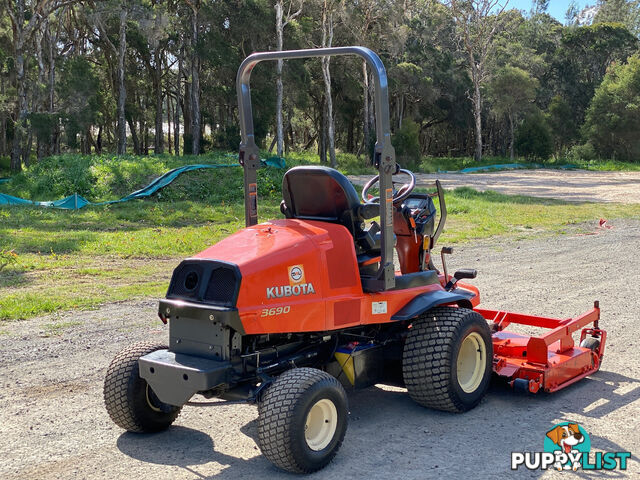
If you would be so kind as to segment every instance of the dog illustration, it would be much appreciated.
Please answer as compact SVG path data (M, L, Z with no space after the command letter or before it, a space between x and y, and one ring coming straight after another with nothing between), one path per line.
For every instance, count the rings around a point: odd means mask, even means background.
M580 431L578 424L570 424L556 427L546 433L546 436L552 440L555 444L559 446L564 454L575 453L579 453L579 450L572 448L584 441L584 437ZM553 465L559 470L568 469L572 468L574 472L580 467L580 463L575 461L571 467L568 462L563 468L563 463L559 460Z

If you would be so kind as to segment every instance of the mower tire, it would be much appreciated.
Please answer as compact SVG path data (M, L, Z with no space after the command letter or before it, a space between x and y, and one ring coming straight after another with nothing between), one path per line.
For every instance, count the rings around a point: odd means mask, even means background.
M592 369L595 365L596 361L594 357L600 350L600 339L593 337L587 337L580 343L580 347L589 349L593 352L591 360L592 362ZM601 369L600 368L602 359L600 358L598 362L597 370Z
M414 321L405 342L403 357L403 376L408 392L412 399L422 406L450 412L463 412L474 408L481 400L488 388L492 372L493 349L490 329L484 318L478 313L468 309L451 307L436 307Z
M113 422L122 428L130 432L155 432L164 430L171 425L180 413L181 407L166 404L160 401L147 383L139 374L138 358L154 351L167 348L165 345L147 342L142 342L131 345L116 355L107 370L103 392L106 409Z
M347 426L348 407L346 393L338 380L326 372L312 368L293 368L283 373L267 388L259 402L258 433L258 443L264 456L279 468L294 473L311 473L324 467L334 458L343 441Z
M580 343L580 347L585 348L591 349L592 351L596 352L599 350L600 346L600 340L597 338L591 337L587 337Z

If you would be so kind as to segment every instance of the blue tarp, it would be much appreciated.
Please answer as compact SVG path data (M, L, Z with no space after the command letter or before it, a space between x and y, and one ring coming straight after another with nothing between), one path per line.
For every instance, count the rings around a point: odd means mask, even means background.
M189 165L173 169L154 180L147 186L128 195L120 199L102 202L94 203L77 194L55 201L46 201L38 202L24 199L1 193L0 194L0 205L28 205L64 209L80 209L87 205L91 205L95 206L126 202L134 199L138 199L148 197L152 195L175 180L181 174L192 170L229 167L238 167L238 164L224 164L220 165L204 164L197 164L195 165ZM284 159L279 157L271 157L262 161L263 165L278 168L285 168L286 164Z
M570 169L577 168L576 166L571 164L549 167L539 164L525 164L513 163L511 164L499 164L465 168L457 171L440 171L437 173L473 173L485 171L516 169L526 168L529 169L544 169L548 168L553 169Z

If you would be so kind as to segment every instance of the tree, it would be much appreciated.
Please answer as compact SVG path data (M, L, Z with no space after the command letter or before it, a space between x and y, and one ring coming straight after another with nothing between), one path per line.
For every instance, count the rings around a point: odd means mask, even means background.
M26 3L26 0L4 0L5 10L11 20L13 31L13 38L14 54L16 69L17 101L17 120L14 135L14 139L10 165L12 170L16 171L21 168L21 162L28 161L29 151L21 144L28 128L27 121L29 110L27 98L25 66L25 49L44 19L57 10L76 1L77 0L39 0Z
M569 103L559 95L557 95L552 98L547 111L547 120L554 138L555 150L560 151L573 143L577 139L579 131L574 114Z
M521 114L531 109L538 85L538 81L530 76L527 72L517 67L505 66L496 73L489 86L492 99L493 109L498 115L507 117L509 124L509 130L510 134L509 145L510 158L513 162L514 156L515 125L518 121Z
M552 67L556 92L560 94L569 101L577 122L581 124L584 120L584 115L597 87L602 81L608 68L614 63L623 62L638 48L639 42L622 24L612 24L602 23L595 25L565 29L559 46L554 55Z
M201 0L185 0L191 9L191 90L190 88L191 113L192 153L199 156L201 148L201 122L200 99L200 59L198 50L199 46L199 32L200 28L199 19L199 14L202 3Z
M622 23L633 35L640 36L640 0L600 0L598 3L599 8L594 18L594 24L599 23Z
M293 0L289 1L286 15L284 15L284 0L276 0L275 6L276 16L276 50L280 52L283 48L284 38L284 29L288 24L296 19L302 12L303 0L300 0L298 9L292 13ZM283 60L278 60L276 66L276 125L277 153L278 157L283 157L283 117L282 113L283 99L283 84L282 80Z
M584 135L592 144L600 156L604 158L612 157L627 161L638 161L640 157L640 95L640 55L637 54L629 58L628 64L614 66L608 72L604 80L597 90L588 110L583 130Z
M326 123L326 137L328 143L330 163L333 168L336 168L335 138L335 127L333 115L333 110L330 67L331 56L324 56L321 61L323 77L325 89ZM322 47L327 48L332 46L334 31L333 16L334 14L332 0L324 0L322 12ZM326 162L326 156L323 161Z
M61 99L61 109L64 114L65 131L67 136L67 143L72 147L76 147L79 134L83 153L90 153L90 128L97 122L99 111L100 83L92 65L85 57L76 57L68 60L64 63L61 73L61 80L58 86L58 92Z
M126 27L127 27L128 9L126 0L123 0L119 2L101 3L99 7L95 7L90 17L90 21L94 22L100 34L100 39L117 58L116 76L117 98L117 151L118 155L122 155L126 154L127 137L126 106L127 95L125 81L126 74L125 69L125 58L127 46ZM102 18L104 17L108 18L117 13L118 17L118 44L117 48L110 38ZM132 135L136 135L133 130Z
M527 159L532 160L536 159L545 160L549 158L553 152L553 141L551 132L545 118L540 111L535 111L527 116L517 130L515 142L516 150Z
M493 51L493 40L502 25L504 18L501 14L504 10L509 0L500 5L499 0L450 0L450 5L458 26L458 34L467 58L467 63L473 87L473 91L470 95L475 123L475 143L474 160L480 161L482 156L482 114L483 102L481 88L488 81L489 75L487 68L487 62Z

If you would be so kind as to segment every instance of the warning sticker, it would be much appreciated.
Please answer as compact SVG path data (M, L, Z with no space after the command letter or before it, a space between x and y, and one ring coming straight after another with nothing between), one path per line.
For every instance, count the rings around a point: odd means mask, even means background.
M382 301L380 302L372 302L372 314L376 315L377 314L386 314L387 312L387 303L386 301Z

